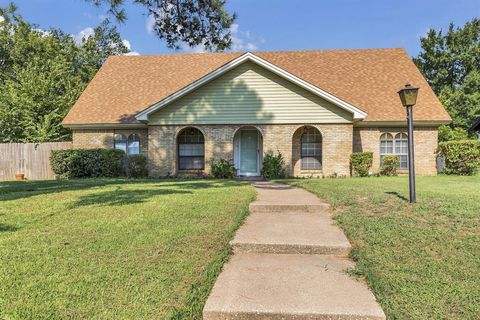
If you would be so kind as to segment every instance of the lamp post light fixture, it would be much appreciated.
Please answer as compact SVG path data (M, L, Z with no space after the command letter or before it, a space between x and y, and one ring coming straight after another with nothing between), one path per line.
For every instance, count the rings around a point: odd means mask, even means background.
M412 87L409 83L405 87L398 92L403 106L406 107L407 112L408 132L408 159L409 177L409 181L410 203L416 203L415 180L414 157L413 132L413 112L412 108L416 103L419 88Z

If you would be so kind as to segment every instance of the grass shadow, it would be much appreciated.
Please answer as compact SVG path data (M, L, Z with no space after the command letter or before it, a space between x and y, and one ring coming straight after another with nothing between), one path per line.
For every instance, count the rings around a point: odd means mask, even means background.
M153 188L129 189L131 190L122 189L121 186L117 186L114 190L104 191L79 197L76 201L69 206L70 209L86 206L118 206L142 203L147 201L153 197L177 194L192 194L192 191L170 188Z
M396 196L398 198L403 201L409 201L406 197L402 195L397 192L389 191L391 192L384 192L387 194Z
M0 233L5 232L14 232L18 230L18 228L12 225L11 225L0 223Z
M99 187L118 184L126 184L142 182L147 184L148 180L138 180L116 179L97 179L93 178L91 179L61 180L49 180L27 181L4 181L0 182L0 201L13 200L26 198L37 195L57 193L73 190L81 190L95 187Z

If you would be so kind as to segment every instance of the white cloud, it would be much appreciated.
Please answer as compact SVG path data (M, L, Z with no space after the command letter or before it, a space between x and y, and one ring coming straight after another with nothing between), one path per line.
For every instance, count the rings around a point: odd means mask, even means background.
M125 39L123 39L122 42L124 46L128 48L128 50L131 50L131 45L129 41Z
M128 56L139 56L140 54L139 52L135 51L131 51L123 55Z
M207 52L207 51L203 45L199 45L192 47L191 47L185 43L183 43L180 45L180 49L182 52L189 53L203 53Z
M232 42L231 51L253 51L258 50L258 46L256 43L257 41L253 40L250 31L241 31L239 24L233 24L230 28ZM180 51L188 53L203 53L207 51L203 45L199 45L192 48L186 44L180 45ZM259 42L263 44L266 41L260 37Z
M6 19L4 17L0 15L0 23L4 21Z
M146 24L146 29L149 34L153 33L155 24L155 19L153 15L151 14L147 17Z
M231 49L234 51L253 51L258 49L258 47L253 41L249 41L251 37L251 35L249 31L247 31L243 32L239 31L239 25L237 24L232 24L231 28L230 29L232 37L232 45Z
M130 41L126 40L128 39L123 39L122 42L124 46L128 48L128 50L131 50L131 45ZM125 54L127 56L135 56L140 55L140 53L136 51L131 51Z
M83 39L87 40L88 38L94 34L94 29L91 27L87 27L79 32L76 36L75 34L74 37L75 41L79 44L81 44Z
M48 36L52 33L50 31L38 28L37 28L33 29L33 30L40 33L41 34L43 35L41 36Z

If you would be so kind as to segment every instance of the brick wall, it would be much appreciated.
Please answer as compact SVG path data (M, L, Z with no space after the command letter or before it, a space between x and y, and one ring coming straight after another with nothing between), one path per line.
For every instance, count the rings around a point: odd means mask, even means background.
M114 135L117 133L122 133L128 138L129 134L136 133L140 136L140 143L141 153L148 154L148 129L79 129L75 129L72 134L73 138L73 148L85 148L89 149L94 148L114 148Z
M83 129L79 130L75 129L72 135L73 139L73 148L85 148L89 149L94 148L113 148L113 143L114 129L108 129L104 130L100 129Z
M312 176L349 175L349 158L352 151L356 152L369 151L374 153L372 172L378 172L380 164L379 145L379 138L382 133L388 132L394 135L399 132L406 132L406 128L368 128L354 127L350 124L334 125L314 125L322 134L322 171L301 170L300 157L300 139L302 132L303 125L259 125L255 127L262 133L263 141L263 153L270 151L279 151L283 154L287 167L287 172L295 176ZM97 129L73 130L73 148L113 148L114 133L122 133L127 136L132 133L140 134L142 152L148 155L149 167L151 176L156 177L178 174L176 163L177 154L176 137L180 130L188 126L150 126L148 130L144 129L115 130L111 129L101 130ZM216 158L221 158L233 159L233 140L236 132L243 125L206 125L196 127L202 131L205 137L205 173L210 173L210 162ZM436 175L435 150L437 146L437 128L431 127L415 128L415 147L416 173L420 175Z
M300 146L299 133L304 126L298 125L259 125L255 127L261 132L263 140L262 153L280 151L284 157L289 174L297 176L302 175L330 175L334 174L349 175L349 157L352 150L352 138L353 128L351 124L344 125L314 125L322 133L323 141L323 171L300 171ZM148 138L149 151L148 152L150 175L154 177L159 177L178 174L176 162L177 155L176 136L182 129L189 126L150 126ZM194 126L203 132L205 139L205 173L210 174L210 162L216 158L221 158L233 159L233 147L234 136L238 129L245 126L239 125L202 125L204 126Z
M438 131L437 127L420 127L414 129L415 155L415 173L421 175L436 175L436 160L435 151L437 147ZM403 132L407 133L407 128L382 128L378 127L370 128L355 127L353 131L353 152L373 152L373 165L371 171L375 173L379 171L380 167L380 135L385 132L391 133L394 137L398 132ZM399 173L406 173L409 171L407 170Z

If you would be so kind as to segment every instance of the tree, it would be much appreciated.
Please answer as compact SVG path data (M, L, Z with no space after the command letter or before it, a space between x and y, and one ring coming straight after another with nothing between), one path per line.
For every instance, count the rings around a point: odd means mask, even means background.
M147 10L149 15L153 17L155 22L154 27L154 31L159 38L166 41L168 47L178 49L182 44L186 44L192 47L200 45L204 46L208 50L217 51L221 51L231 47L232 42L230 28L236 18L236 13L230 15L225 8L226 0L133 0L133 2L144 6ZM126 13L123 7L125 0L85 0L93 3L98 6L105 5L109 7L108 11L121 22L126 21Z
M446 34L441 30L430 29L426 36L420 39L422 51L414 61L421 71L453 119L453 126L458 126L467 129L476 120L480 119L480 19L476 18L468 22L461 28L457 28L451 23Z
M61 126L61 122L88 83L104 61L109 55L124 54L130 51L123 44L117 30L106 21L94 29L93 35L77 44L72 36L64 33L58 29L40 30L35 26L24 21L21 16L17 15L15 6L11 5L4 9L0 8L0 15L4 17L4 21L0 23L0 142L30 142L61 141L69 138L70 132Z

